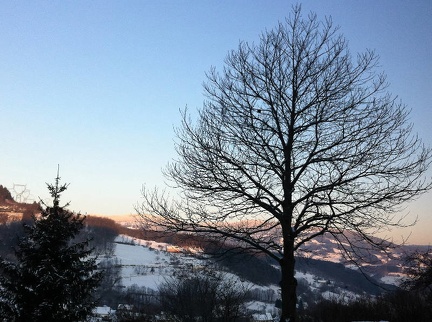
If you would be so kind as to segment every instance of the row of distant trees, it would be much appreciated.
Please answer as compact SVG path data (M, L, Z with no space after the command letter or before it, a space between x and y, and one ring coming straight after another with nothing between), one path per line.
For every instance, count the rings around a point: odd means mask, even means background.
M93 216L86 216L83 228L78 234L77 239L89 239L89 248L93 249L93 253L96 255L100 255L104 254L109 255L114 253L114 239L124 228L120 227L114 220L108 218ZM29 213L20 220L7 220L9 215L0 216L0 219L5 219L0 222L0 254L3 258L14 259L15 257L15 249L19 242L26 234L25 225L32 225L33 221L32 216L40 212L38 209L37 211Z
M431 298L417 292L405 290L400 290L384 294L376 298L365 296L349 302L334 299L322 300L308 308L299 310L299 320L303 322L335 322L358 321L390 321L394 322L421 321L423 322L432 321L432 306Z

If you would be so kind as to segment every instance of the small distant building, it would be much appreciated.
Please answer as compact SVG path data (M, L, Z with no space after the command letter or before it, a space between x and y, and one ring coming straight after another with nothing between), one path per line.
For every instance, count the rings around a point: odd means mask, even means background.
M117 308L117 311L123 312L122 311L132 312L134 310L134 306L129 304L119 304Z
M181 253L183 251L180 247L172 245L168 245L166 248L166 251L170 253Z
M354 322L390 322L386 320L380 320L378 321L351 321Z
M167 315L163 312L161 312L161 313L155 316L154 319L157 322L172 322L177 321L171 317Z
M111 309L109 306L104 306L100 307L96 307L93 309L93 313L94 319L91 320L93 321L98 321L96 322L103 321L114 321L116 311Z
M274 321L272 316L271 314L267 312L268 313L263 313L259 314L257 313L252 315L252 322L272 322Z
M132 321L136 320L139 316L139 315L138 311L137 313L134 306L129 304L119 304L116 311L116 316L119 322L120 321Z

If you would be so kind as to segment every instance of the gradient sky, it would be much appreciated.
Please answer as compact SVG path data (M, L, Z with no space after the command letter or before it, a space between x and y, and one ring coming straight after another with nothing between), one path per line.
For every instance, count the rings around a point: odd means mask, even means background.
M0 184L12 189L14 184L27 184L32 200L48 198L45 182L53 182L59 163L62 180L70 185L62 201L71 201L70 209L84 213L109 215L134 213L134 205L139 201L141 184L163 186L162 168L174 157L174 128L180 121L179 109L187 107L193 111L202 106L204 73L212 66L221 67L227 52L237 47L240 40L256 42L261 32L272 28L290 14L293 1L252 1L248 0L202 1L106 1L12 1L0 0L0 127L1 135ZM428 146L432 145L432 1L367 0L359 1L317 1L301 1L304 14L314 10L321 20L330 15L348 40L352 54L372 48L380 55L381 68L388 74L389 91L397 95L412 110L410 119L414 124L414 129ZM418 217L419 223L410 229L393 232L396 239L411 234L410 243L432 244L432 192L407 205L408 219Z

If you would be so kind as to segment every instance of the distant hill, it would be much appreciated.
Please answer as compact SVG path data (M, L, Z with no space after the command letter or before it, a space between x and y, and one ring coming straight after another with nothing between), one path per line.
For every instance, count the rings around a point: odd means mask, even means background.
M236 280L248 285L251 303L255 302L258 311L267 309L275 306L278 295L280 275L279 269L262 258L244 255L239 257L235 256L210 260L202 249L198 248L192 251L188 247L174 246L170 243L130 237L121 235L116 238L114 251L109 258L119 270L121 287L127 292L149 294L157 291L159 284L168 278L184 272L197 272L210 268L229 275ZM344 264L322 260L297 258L296 277L298 281L298 296L303 306L309 306L323 298L330 299L354 299L360 296L375 296L386 290L396 289L394 285L385 284L371 277L367 277L358 270L348 268ZM180 238L172 241L177 242Z
M6 204L9 202L15 202L10 192L7 188L0 185L0 205Z
M0 184L0 223L12 220L18 220L28 218L33 214L39 212L39 204L35 202L30 204L26 203L19 203L14 200L10 192L7 188Z
M325 235L314 240L308 248L308 252L300 254L297 258L296 265L296 271L300 274L298 279L306 281L309 286L313 285L317 289L339 293L343 290L359 294L365 293L375 295L381 293L383 289L389 290L394 288L405 275L405 259L407 255L418 249L423 249L428 246L403 246L390 249L388 255L378 250L370 250L368 254L370 262L363 265L361 270L343 257L331 235ZM244 279L260 285L278 284L281 275L277 264L265 256L253 256L245 254L238 254L231 256L217 256L216 261L222 266ZM218 254L213 250L209 250L207 241L201 237L190 235L156 233L137 229L121 229L121 233L137 238L171 244L183 249L190 247L197 247L205 253ZM225 249L220 249L221 253L230 253ZM314 276L314 281L308 280L309 276Z
M219 256L209 261L209 249L212 256L217 254L205 238L193 235L157 233L140 229L126 220L115 223L115 218L89 215L86 221L87 226L85 231L92 239L91 246L99 256L112 266L112 271L119 275L113 279L119 281L119 289L134 293L142 291L145 295L156 291L159 284L169 277L182 271L192 272L206 269L210 264L222 272L230 274L243 283L249 283L254 299L262 297L263 305L273 306L278 296L278 284L280 280L280 271L275 262L264 256L241 254L233 256ZM379 251L369 253L373 262L365 267L366 271L362 272L357 268L343 259L332 236L323 236L314 240L308 247L308 252L296 259L296 277L298 281L298 294L302 305L310 305L322 298L352 299L363 295L374 296L386 290L394 289L404 274L404 257L415 249L411 246L393 249L389 258ZM23 228L17 222L10 225L0 225L0 249L5 253L12 250L10 243L17 234L12 228ZM223 255L227 249L219 249ZM105 297L113 296L107 291ZM10 240L7 245L8 235Z
M363 294L376 295L386 290L395 289L399 283L405 276L405 259L407 255L417 250L426 250L429 246L419 246L407 245L390 248L385 252L367 247L367 243L362 241L358 242L359 249L363 250L363 256L369 260L363 265L361 270L351 262L347 261L341 252L338 243L331 235L327 234L316 238L306 245L297 258L296 265L297 278L299 283L298 293L302 299L309 299L318 297L351 296L359 296ZM175 246L174 249L188 256L199 258L208 258L208 254L215 254L219 253L210 247L214 244L209 242L202 236L148 231L137 228L138 224L129 217L116 221L123 227L118 229L120 233L141 240L144 244L153 242L164 243ZM277 263L264 256L253 256L245 254L238 254L234 256L217 256L216 261L223 269L235 274L242 280L249 281L257 285L270 288L279 283L280 273ZM186 250L190 248L200 249L202 253L198 254L191 254ZM220 252L225 253L226 249L221 248ZM111 217L114 221L118 218ZM347 244L342 245L347 248Z

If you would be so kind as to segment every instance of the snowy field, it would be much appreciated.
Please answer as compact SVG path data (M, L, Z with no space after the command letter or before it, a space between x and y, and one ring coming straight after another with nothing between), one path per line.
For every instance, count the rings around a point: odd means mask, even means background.
M164 283L164 280L182 272L198 272L211 265L210 262L195 257L190 253L199 253L199 250L189 249L185 250L165 243L161 243L133 238L123 235L116 237L115 244L116 246L114 256L120 261L121 267L122 286L127 287L134 285L141 287L147 287L157 291L159 284ZM228 272L223 272L226 279L246 289L274 290L276 295L280 288L276 285L270 286L261 286L242 280L237 276ZM273 314L277 311L274 306L274 302L268 303L257 301L251 301L246 304L247 309L256 312L265 313L269 312Z
M187 256L181 253L170 253L166 249L179 249L168 244L142 240L121 235L116 238L115 257L121 262L122 270L122 285L128 287L132 285L145 286L157 290L159 284L169 277L182 270L191 270L204 265L204 262L191 256Z
M141 287L146 287L157 291L159 285L169 278L179 274L187 274L201 272L210 266L218 270L211 262L203 259L199 259L196 255L202 255L199 249L184 249L168 244L138 239L123 235L119 235L115 241L115 251L114 256L120 261L121 269L121 283L123 287L127 288L134 285ZM301 272L296 272L296 278L300 281L304 281L308 286L312 292L319 293L324 299L336 299L348 301L356 299L359 295L353 292L335 286L332 281L325 280L309 273ZM279 286L275 285L269 286L264 286L258 285L242 280L238 276L228 272L222 271L225 277L240 287L244 287L245 290L256 290L265 292L268 290L273 290L275 295L279 294ZM274 313L274 300L270 303L256 301L252 301L246 304L250 310L263 313L268 312ZM400 280L400 275L396 275L383 277L384 282L395 284Z

